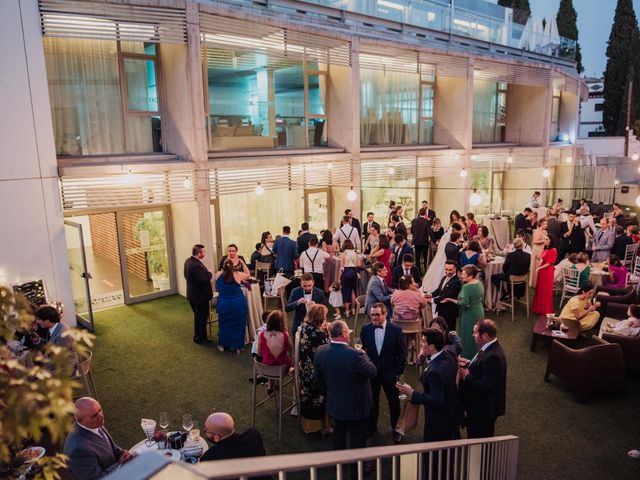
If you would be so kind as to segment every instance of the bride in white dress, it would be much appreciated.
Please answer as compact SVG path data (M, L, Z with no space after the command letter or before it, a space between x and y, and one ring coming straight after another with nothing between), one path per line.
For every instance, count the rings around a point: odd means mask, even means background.
M452 231L452 226L450 225L441 239L438 245L437 251L423 278L422 285L422 291L430 293L437 289L440 281L444 273L444 268L446 260L445 249L446 244L449 242Z

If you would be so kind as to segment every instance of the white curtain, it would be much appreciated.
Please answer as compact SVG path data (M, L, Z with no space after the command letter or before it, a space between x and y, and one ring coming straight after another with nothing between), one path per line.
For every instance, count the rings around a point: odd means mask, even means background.
M594 187L592 199L594 203L601 202L608 204L613 201L613 193L615 177L616 172L615 168L601 167L590 167L595 169L594 182Z
M44 46L55 139L57 153L63 155L87 155L125 152L124 131L117 59L116 41L84 40L44 37Z
M474 84L473 111L473 144L490 143L495 142L495 131L497 86L495 82L475 79Z
M418 140L419 92L420 78L418 74L366 69L361 69L360 73L361 81L361 110L360 114L361 130L361 145L408 144L416 144Z

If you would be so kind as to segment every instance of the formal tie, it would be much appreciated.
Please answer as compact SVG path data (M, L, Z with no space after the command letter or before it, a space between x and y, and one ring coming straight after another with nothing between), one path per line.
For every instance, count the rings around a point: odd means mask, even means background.
M375 325L373 326L374 330L377 329L383 329L383 326L379 325Z
M111 448L111 442L110 442L106 433L102 428L99 428L98 432L99 430L100 435Z
M405 274L406 276L410 275L410 274L409 270L405 270Z

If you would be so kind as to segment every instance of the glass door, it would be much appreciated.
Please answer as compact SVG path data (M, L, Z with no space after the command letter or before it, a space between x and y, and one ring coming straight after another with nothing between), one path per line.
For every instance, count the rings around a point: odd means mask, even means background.
M304 217L309 224L310 231L317 233L329 227L330 209L330 189L315 189L313 190L305 190Z
M89 282L92 277L87 270L87 264L83 231L82 224L66 220L64 220L64 227L70 273L70 279L74 303L77 323L94 332L94 327L93 316Z
M144 211L123 211L117 212L117 227L121 262L120 264L122 276L125 303L130 304L176 293L175 271L168 210L164 207L152 210Z

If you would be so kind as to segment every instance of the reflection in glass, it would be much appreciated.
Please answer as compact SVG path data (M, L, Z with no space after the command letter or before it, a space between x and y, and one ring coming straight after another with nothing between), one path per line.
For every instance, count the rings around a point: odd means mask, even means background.
M130 111L149 112L158 112L158 96L155 69L155 62L152 60L132 58L124 58L124 67L126 78L127 90L128 108Z
M307 192L308 218L309 228L313 233L318 233L322 230L328 228L328 192Z

